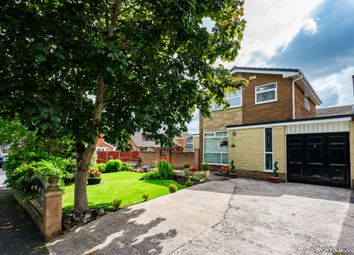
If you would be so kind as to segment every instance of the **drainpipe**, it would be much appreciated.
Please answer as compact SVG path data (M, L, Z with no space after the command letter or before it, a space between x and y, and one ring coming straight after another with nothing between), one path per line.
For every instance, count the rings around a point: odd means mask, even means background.
M300 75L300 76L292 81L292 119L296 119L295 110L295 82L303 78L303 74Z

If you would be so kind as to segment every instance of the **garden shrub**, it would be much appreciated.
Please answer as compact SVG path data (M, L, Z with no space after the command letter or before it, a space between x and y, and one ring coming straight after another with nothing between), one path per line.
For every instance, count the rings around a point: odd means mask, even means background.
M120 199L115 199L114 201L113 199L112 205L114 210L117 211L119 208L122 202L122 200Z
M183 166L184 169L189 169L190 168L190 164L189 163L185 163Z
M110 172L116 172L120 171L121 165L122 165L122 161L120 160L109 160L106 164L105 172L109 173Z
M145 200L143 201L147 201L149 197L149 195L150 194L146 193L141 197Z
M163 178L157 170L147 173L140 178L140 180L163 180Z
M209 165L205 163L204 162L201 166L201 170L204 171L209 171L210 169Z
M34 175L41 175L46 182L50 176L56 176L60 179L58 184L60 188L64 186L64 181L67 179L73 178L73 174L66 172L61 163L57 163L61 161L57 160L42 160L38 162L32 162L28 164L23 164L19 166L14 169L8 169L6 172L6 177L7 177L5 182L7 186L19 191L23 192L27 195L31 193L29 186L31 179Z
M185 185L188 187L192 186L193 184L192 180L189 179L186 183Z
M129 163L124 162L121 164L120 171L130 171L132 169L131 165L127 164Z
M205 182L206 177L205 174L194 174L196 175L192 175L190 178L190 179L193 183L193 184Z
M184 168L184 176L189 177L187 176L191 175L191 170L190 172L189 168Z
M96 164L95 168L99 170L101 173L105 172L106 164L107 163L98 163L100 164Z
M177 190L177 186L175 184L171 184L170 183L169 188L170 193L175 193Z
M160 175L164 180L173 179L174 176L173 167L172 165L168 163L164 160L160 160L157 164L157 171L158 171Z

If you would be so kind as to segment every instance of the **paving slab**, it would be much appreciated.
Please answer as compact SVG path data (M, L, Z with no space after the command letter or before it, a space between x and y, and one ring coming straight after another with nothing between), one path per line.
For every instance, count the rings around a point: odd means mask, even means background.
M184 254L201 254L205 255L218 254L319 254L354 254L354 198L352 190L320 186L290 183L284 184L272 184L260 181L241 179L235 181L237 188L232 198L224 220L214 227L189 242L172 254Z
M236 184L232 182L220 182L214 181L199 185L143 203L126 208L114 213L111 213L72 232L62 236L47 244L50 253L55 255L68 254L169 254L223 220Z
M242 179L228 179L222 178L214 181L199 185L143 203L129 207L103 217L57 239L47 245L51 254L164 254L183 255L276 254L317 254L354 254L354 195L352 190L320 186L291 183L281 184L273 184L261 181Z
M5 179L5 172L0 168L0 255L31 254L33 255L48 254L48 253L41 235L35 224L33 222L30 217L25 211L17 202L13 196L11 190L7 188L2 184Z

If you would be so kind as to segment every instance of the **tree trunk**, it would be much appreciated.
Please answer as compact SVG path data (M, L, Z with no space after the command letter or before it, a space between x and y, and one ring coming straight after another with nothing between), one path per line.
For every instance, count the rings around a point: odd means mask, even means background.
M76 145L77 162L76 165L75 187L74 200L74 206L75 210L81 213L88 209L88 204L86 184L86 180L88 168L93 155L96 149L96 143L101 133L96 129L96 134L92 137L92 141L85 147L82 141L78 141ZM104 101L105 83L102 77L100 80L96 97L95 110L93 115L92 128L96 128L101 120L102 110L103 112Z
M85 162L87 162L84 158L85 145L81 142L78 142L76 146L76 156L77 154L76 163L75 188L74 197L74 204L75 210L79 212L83 212L88 209L88 203L86 185L87 170L88 164Z
M74 208L78 211L83 212L88 209L88 204L86 184L86 180L88 168L90 162L92 158L94 152L96 148L96 143L100 135L100 133L97 128L100 123L104 104L105 84L102 76L99 81L99 84L96 96L95 110L94 111L92 121L92 128L96 129L96 134L92 137L92 141L88 145L86 149L84 144L80 140L77 144L76 152L77 154L77 161L75 181ZM115 0L112 10L111 16L111 20L107 22L107 26L108 38L111 38L117 21L117 16L119 12L121 5L121 0ZM108 17L106 12L106 14L106 20Z

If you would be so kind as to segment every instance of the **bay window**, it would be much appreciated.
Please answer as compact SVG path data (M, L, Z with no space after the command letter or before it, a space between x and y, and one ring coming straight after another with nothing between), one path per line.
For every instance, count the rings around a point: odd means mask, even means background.
M217 165L227 165L228 163L228 149L227 145L228 144L223 141L227 141L227 132L206 132L205 134L204 132L203 153L203 159L204 163L212 164Z

